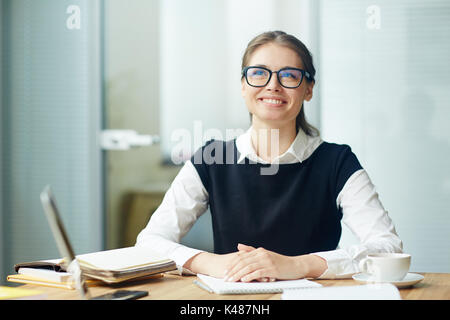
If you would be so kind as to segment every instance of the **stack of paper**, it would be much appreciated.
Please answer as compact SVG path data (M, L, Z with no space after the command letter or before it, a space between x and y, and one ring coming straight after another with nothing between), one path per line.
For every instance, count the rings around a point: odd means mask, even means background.
M107 283L116 283L132 279L144 277L177 269L175 262L151 252L148 248L134 247L128 247L117 249L97 252L79 255L76 258L83 272L84 276L100 280ZM15 270L20 273L20 268L50 269L54 271L65 271L65 264L63 259L56 259L52 260L45 260L23 263L15 265Z
M18 269L18 274L8 275L7 280L11 282L41 285L45 286L61 288L66 289L76 289L76 284L71 274L66 272L60 271L56 271L48 269L30 268L23 267ZM102 282L100 280L88 279L86 281L89 286L97 285Z
M57 272L53 270L46 269L32 268L23 267L18 269L18 274L12 275L7 276L7 280L13 282L24 283L28 283L60 288L75 289L75 283L72 277L72 275L66 272Z
M31 268L20 268L18 271L19 275L27 275L31 277L47 279L47 280L60 283L73 281L73 279L71 274L67 272L56 272L52 270L45 269Z
M148 248L134 247L128 247L119 249L98 252L77 256L77 259L85 275L110 283L115 283L136 278L169 271L176 270L176 265L174 261L151 252Z

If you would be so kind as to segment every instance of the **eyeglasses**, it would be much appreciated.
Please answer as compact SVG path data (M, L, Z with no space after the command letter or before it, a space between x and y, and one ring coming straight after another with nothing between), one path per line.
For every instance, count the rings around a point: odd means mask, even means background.
M311 81L312 78L310 73L302 69L287 67L288 68L283 68L277 71L272 71L264 67L249 66L242 69L242 77L245 77L246 81L250 86L257 87L263 87L267 85L270 81L273 73L276 73L280 85L286 88L296 88L300 86L304 77Z

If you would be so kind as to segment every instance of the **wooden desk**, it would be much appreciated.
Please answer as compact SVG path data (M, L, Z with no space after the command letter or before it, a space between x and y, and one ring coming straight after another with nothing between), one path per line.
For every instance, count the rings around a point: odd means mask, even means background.
M132 283L128 283L120 287L117 286L113 287L99 286L90 288L91 295L95 296L120 289L135 290L144 290L149 291L149 295L143 299L166 300L279 300L282 294L263 294L241 295L220 295L209 293L194 284L195 276L182 276L166 274L162 277L157 279L150 279ZM402 299L409 300L450 300L450 274L444 273L421 273L426 278L412 287L399 290ZM48 299L57 300L67 300L80 299L76 291L31 285L27 284L22 287L26 288L35 289L48 293ZM346 279L344 280L313 280L325 286L341 286L360 285L352 279Z

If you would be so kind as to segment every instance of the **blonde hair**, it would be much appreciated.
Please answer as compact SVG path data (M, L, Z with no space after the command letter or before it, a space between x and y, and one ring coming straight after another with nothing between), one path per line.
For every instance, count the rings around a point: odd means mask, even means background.
M304 79L307 81L311 81L315 82L315 75L316 71L313 64L313 59L311 54L307 47L298 39L294 36L281 31L268 31L270 32L265 32L257 36L250 41L244 53L242 60L241 70L248 66L248 63L253 53L261 46L269 43L273 43L287 47L296 52L303 63L304 69L310 73L312 80ZM319 130L307 122L304 111L303 105L296 119L296 129L302 129L308 136L317 136L320 134Z

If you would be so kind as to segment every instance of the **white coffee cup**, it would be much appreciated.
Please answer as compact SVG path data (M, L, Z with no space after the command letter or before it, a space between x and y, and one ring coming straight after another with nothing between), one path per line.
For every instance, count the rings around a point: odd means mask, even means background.
M364 259L359 263L359 268L361 272L369 274L371 276L371 280L375 282L389 282L402 280L406 275L409 271L411 259L411 255L402 253L378 253L376 254L370 254Z

